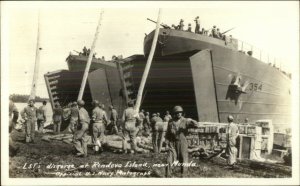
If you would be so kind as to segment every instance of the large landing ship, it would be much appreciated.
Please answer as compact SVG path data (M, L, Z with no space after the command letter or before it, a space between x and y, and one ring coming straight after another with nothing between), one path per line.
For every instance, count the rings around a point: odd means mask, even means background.
M230 114L234 116L237 122L243 123L246 118L250 123L260 119L271 119L275 127L289 126L291 119L290 109L291 101L290 89L291 83L291 76L277 68L254 57L253 51L243 51L238 48L239 40L229 37L221 39L185 31L160 28L157 46L144 91L141 107L151 113L156 112L162 113L176 105L182 105L185 111L185 115L201 121L214 122L227 122L226 117ZM144 55L133 55L127 58L108 61L94 58L89 72L88 81L83 98L87 104L87 108L91 111L91 100L96 99L105 104L108 113L108 105L113 105L120 114L130 100L135 100L149 53L154 34L153 30L144 38ZM67 59L69 70L62 70L44 74L52 106L56 102L65 105L72 101L76 101L88 56L81 55L69 55Z

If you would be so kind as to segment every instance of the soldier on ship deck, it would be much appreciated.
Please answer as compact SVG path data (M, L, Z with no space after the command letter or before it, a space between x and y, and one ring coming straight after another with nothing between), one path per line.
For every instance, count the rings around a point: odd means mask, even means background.
M196 25L195 29L195 33L198 33L199 35L200 31L200 23L199 16L197 16L194 21L195 21Z
M192 32L192 28L190 22L188 25L188 29L187 30L188 32Z
M184 30L184 20L182 18L179 23L179 30Z

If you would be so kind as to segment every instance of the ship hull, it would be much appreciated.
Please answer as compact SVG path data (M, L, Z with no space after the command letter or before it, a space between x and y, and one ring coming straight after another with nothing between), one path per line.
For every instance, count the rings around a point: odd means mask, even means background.
M158 112L163 115L166 110L171 111L175 105L181 105L184 109L186 117L190 117L202 121L226 122L229 114L234 116L235 122L242 123L247 118L250 123L263 119L271 119L276 128L288 127L291 121L290 110L290 79L279 70L252 57L238 51L236 41L229 42L188 32L165 29L160 29L159 39L144 91L142 101L141 108L151 113ZM97 99L107 105L113 104L121 114L126 105L127 101L136 99L137 92L143 74L154 33L153 31L144 39L144 55L134 55L116 63L93 60L89 76L89 81L84 99L90 100ZM72 56L67 60L70 73L76 73L83 72L86 64L86 57L78 56ZM81 75L73 79L76 85L72 89L74 95L78 94L78 86ZM58 81L64 82L65 78Z

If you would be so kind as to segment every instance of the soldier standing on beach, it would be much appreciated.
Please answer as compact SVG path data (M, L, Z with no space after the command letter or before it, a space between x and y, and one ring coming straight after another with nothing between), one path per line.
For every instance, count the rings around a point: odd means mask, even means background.
M9 101L9 133L11 133L15 126L15 125L17 122L19 115L18 109L16 107L14 103L11 98L10 96ZM9 154L10 156L14 156L17 152L18 151L18 147L15 144L12 138L11 137L10 135L9 138Z
M228 119L227 136L227 140L226 153L228 157L227 159L227 163L232 169L236 165L237 151L236 144L236 140L238 136L239 132L237 125L232 121L234 120L233 116L229 115L227 119Z
M166 145L167 143L169 148L168 152L168 156L167 158L168 166L166 172L166 176L170 178L172 171L171 166L175 161L179 161L179 162L184 164L182 165L181 166L181 170L182 176L186 176L188 169L188 167L183 165L188 163L188 145L186 137L188 134L188 128L194 128L198 127L198 122L189 118L184 118L183 115L183 108L180 106L175 106L173 110L174 116L172 120L170 120L168 126L166 136Z
M77 102L73 102L71 106L70 112L71 111L70 116L70 120L69 129L71 133L72 131L73 135L77 129L78 125L78 121L79 111L77 106Z
M94 108L92 112L93 130L93 140L95 147L95 152L96 154L105 142L105 126L107 123L107 117L105 111L101 108L99 108L99 102L96 100L94 100L92 104L93 104Z
M118 114L116 110L115 108L114 110L114 107L112 105L109 107L111 111L111 116L110 118L112 126L111 133L119 134L118 133L118 128L117 124L118 118Z
M57 104L56 102L55 107L53 110L53 115L52 119L53 117L54 129L54 133L56 133L60 134L62 120L63 118L63 110L58 102Z
M43 101L42 107L41 105L39 108L38 110L37 108L37 122L38 130L41 134L43 132L44 124L46 121L46 107L47 101Z
M125 109L123 113L122 120L124 124L123 133L123 150L126 154L127 150L126 148L127 144L127 139L129 136L131 147L131 153L135 153L133 152L137 151L136 144L136 136L139 129L138 128L138 127L141 123L141 121L138 114L136 113L133 107L134 106L134 102L133 101L129 101L128 106L129 107Z
M26 140L25 138L26 143L32 142L33 143L34 143L35 131L35 124L37 120L36 117L37 109L34 105L34 100L32 99L30 99L28 103L28 104L21 113L22 118L25 120L25 128Z
M160 122L162 122L162 119L159 117L158 117L156 113L153 113L152 116L151 120L152 134L152 139L153 149L154 153L157 153L158 152L159 142L159 134L158 127L157 123Z
M79 126L79 130L76 131L74 135L74 145L75 149L79 152L76 155L80 157L87 157L87 143L88 141L87 134L89 127L90 122L90 118L87 111L86 111L84 107L85 103L83 100L78 100L77 102L79 109L79 116L78 120Z

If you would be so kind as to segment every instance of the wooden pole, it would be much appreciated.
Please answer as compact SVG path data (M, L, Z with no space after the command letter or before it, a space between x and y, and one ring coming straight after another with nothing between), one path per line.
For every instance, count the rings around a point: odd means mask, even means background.
M148 75L151 65L154 54L155 51L158 38L159 31L161 19L161 9L159 9L157 21L156 26L155 34L153 39L151 48L150 53L148 57L147 62L142 78L139 88L137 96L137 98L135 106L135 111L138 112L139 112L140 107L141 103L142 96L144 88Z
M91 47L91 51L90 51L86 67L84 73L81 86L80 89L78 97L78 100L82 100L83 95L86 84L87 79L88 75L92 60L95 47L99 32L101 24L102 19L103 11L100 12L100 17L98 22L98 26L97 26L95 35L94 40Z
M34 101L36 94L36 88L38 77L39 68L40 56L40 51L42 48L40 46L40 12L38 12L38 23L37 40L36 51L35 62L33 78L32 84L31 91L29 99L33 99Z

